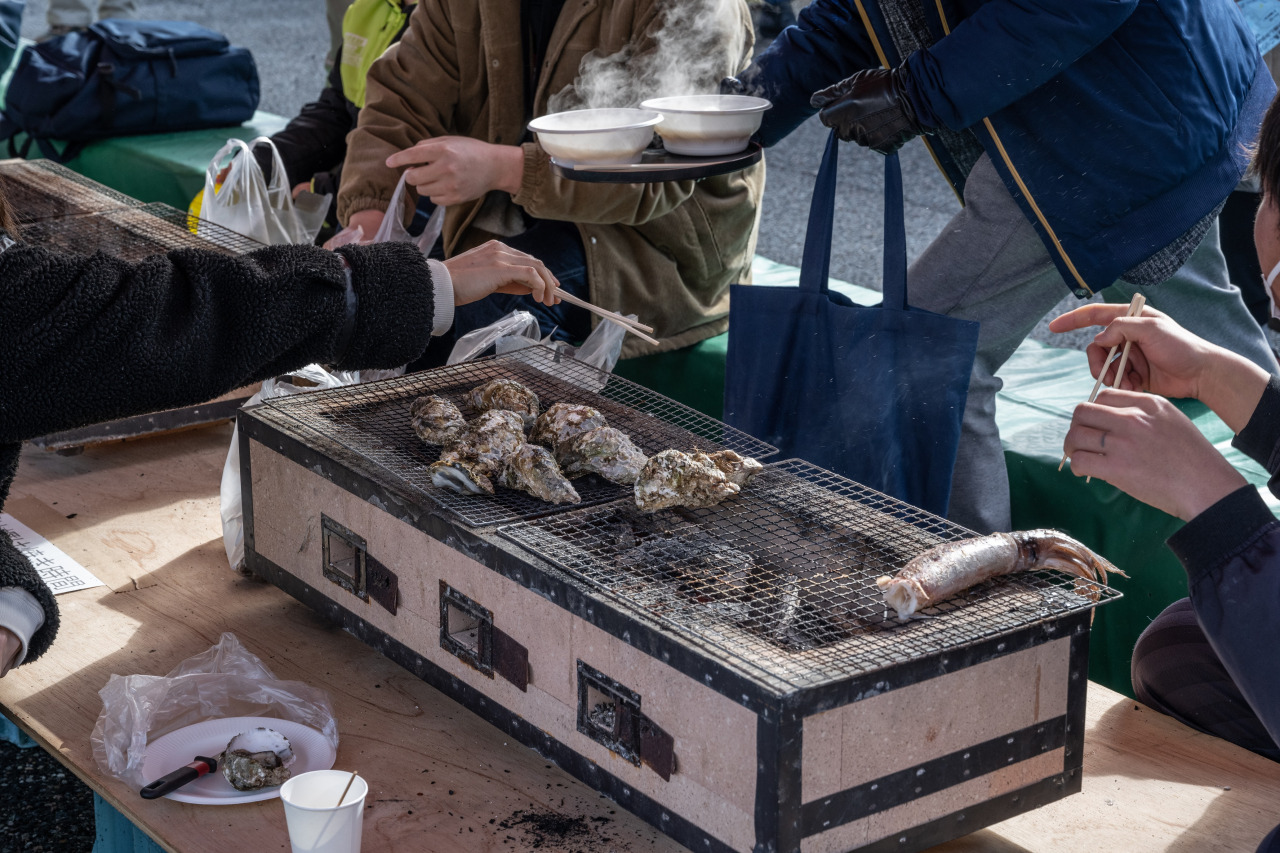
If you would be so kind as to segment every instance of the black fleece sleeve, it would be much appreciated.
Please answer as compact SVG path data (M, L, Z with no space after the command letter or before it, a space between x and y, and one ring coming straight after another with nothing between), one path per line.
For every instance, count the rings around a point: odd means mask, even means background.
M429 267L417 248L404 242L344 248L351 267L357 308L347 352L336 352L349 313L345 274L336 255L314 246L273 246L239 257L201 250L179 250L131 264L100 253L90 257L18 245L0 255L0 443L12 443L90 423L203 402L231 389L315 362L334 363L343 368L392 367L417 359L429 340L434 306Z
M1275 614L1280 602L1280 525L1253 486L1241 487L1190 521L1167 541L1188 573L1190 596L1199 624L1229 674L1276 743L1280 743L1280 626Z
M1232 445L1266 468L1271 477L1268 486L1273 494L1280 498L1280 377L1272 376L1248 423L1232 441Z

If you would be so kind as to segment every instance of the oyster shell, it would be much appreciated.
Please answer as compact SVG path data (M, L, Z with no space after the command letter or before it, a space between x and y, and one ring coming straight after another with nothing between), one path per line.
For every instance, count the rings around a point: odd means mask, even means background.
M579 503L581 499L573 486L561 471L551 453L545 448L535 444L527 443L520 446L506 461L497 478L499 485L520 490L551 503Z
M447 452L436 462L430 468L432 483L438 487L462 494L494 494L494 488L490 478L479 471L474 464L456 455Z
M448 445L458 440L466 426L466 422L457 406L445 398L435 395L429 395L415 400L410 407L411 425L417 435L426 442L441 445Z
M536 393L514 380L499 378L472 389L468 396L467 401L472 408L479 412L499 410L514 412L520 415L526 427L532 425L538 416L539 402Z
M572 439L562 450L560 457L562 469L567 476L578 476L589 473L596 473L615 483L630 485L636 482L637 476L648 460L644 453L636 447L627 434L615 428L605 426L589 430Z
M587 405L560 402L551 406L537 418L530 436L530 441L549 447L559 460L566 445L579 435L595 428L607 426L606 418L599 410Z
M290 767L296 760L288 739L278 731L264 727L257 727L233 736L219 758L219 764L225 778L236 790L247 791L281 784L291 776Z
M483 413L468 423L466 428L455 442L448 446L440 460L463 460L472 463L480 474L489 475L497 473L501 468L503 460L513 454L519 446L525 443L522 418L519 414L506 410L492 410Z
M634 488L635 503L640 510L650 512L674 506L697 508L715 505L740 491L740 487L727 479L726 474L709 461L705 462L678 450L670 449L661 452L650 458L636 478ZM706 454L696 454L707 460Z
M709 454L695 453L694 457L705 464L710 464L722 471L728 480L741 487L745 486L754 476L762 471L764 466L753 458L743 456L731 450L721 450Z

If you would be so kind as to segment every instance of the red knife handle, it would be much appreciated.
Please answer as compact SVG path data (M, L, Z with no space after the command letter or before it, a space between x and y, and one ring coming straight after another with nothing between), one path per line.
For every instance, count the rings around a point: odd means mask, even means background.
M154 799L162 796L217 769L217 760L202 756L197 756L194 761L148 784L139 791L143 799Z

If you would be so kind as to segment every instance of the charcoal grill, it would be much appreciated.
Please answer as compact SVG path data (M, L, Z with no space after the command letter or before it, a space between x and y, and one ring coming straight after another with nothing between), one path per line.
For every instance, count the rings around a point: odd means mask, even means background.
M424 392L454 398L499 375L534 387L545 405L563 400L594 404L650 453L667 445L766 453L770 447L646 390L539 349L395 380L290 397L242 411L239 420L247 566L507 732L695 851L918 851L1077 791L1080 786L1090 608L1117 595L1101 586L1090 597L1054 573L1031 573L985 583L904 623L890 616L873 582L931 546L972 533L796 459L770 465L739 495L712 508L639 514L629 493L603 490L579 506L552 506L515 495L453 497L432 488L422 475L435 451L409 441L408 404Z
M190 230L189 224L197 220L189 214L161 202L82 215L38 220L22 227L22 238L25 243L87 254L99 251L129 261L137 261L153 255L180 248L200 248L231 255L241 255L263 246L257 241L208 222L201 222L199 237Z
M429 468L439 457L441 448L422 442L411 429L409 407L416 398L433 394L452 400L468 419L478 414L466 404L467 392L496 378L512 378L536 392L543 409L560 401L594 406L604 414L610 425L627 432L647 455L668 448L711 451L728 449L761 459L777 452L772 446L628 380L608 374L544 346L536 346L502 357L471 362L376 383L335 389L324 394L306 394L273 399L265 403L309 433L330 438L349 452L373 463L382 475L409 488L422 499L444 507L473 528L542 515L555 510L552 505L521 492L498 487L494 496L461 495L432 485ZM594 476L574 481L584 504L616 500L631 490Z
M7 197L20 224L71 216L99 213L122 208L140 206L140 202L49 160L10 159L0 162L0 177Z

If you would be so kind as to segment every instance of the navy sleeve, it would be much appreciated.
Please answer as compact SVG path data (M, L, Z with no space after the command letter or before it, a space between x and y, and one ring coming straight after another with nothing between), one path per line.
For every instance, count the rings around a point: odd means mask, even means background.
M991 0L975 11L930 48L913 53L906 61L908 94L921 122L930 127L945 126L957 130L967 128L1039 88L1111 35L1131 15L1139 0Z
M1275 616L1280 603L1280 525L1252 485L1233 492L1189 522L1167 541L1188 573L1190 597L1202 630L1237 686L1276 743L1280 743L1280 622Z
M771 146L784 138L817 111L809 105L813 93L842 80L860 70L881 66L853 3L842 0L815 0L800 12L797 25L785 29L739 78L745 84L747 92L770 100L774 106L765 114L758 136L764 145Z
M1258 404L1246 425L1232 441L1233 446L1263 466L1272 476L1268 485L1272 493L1280 497L1280 377L1272 376Z

